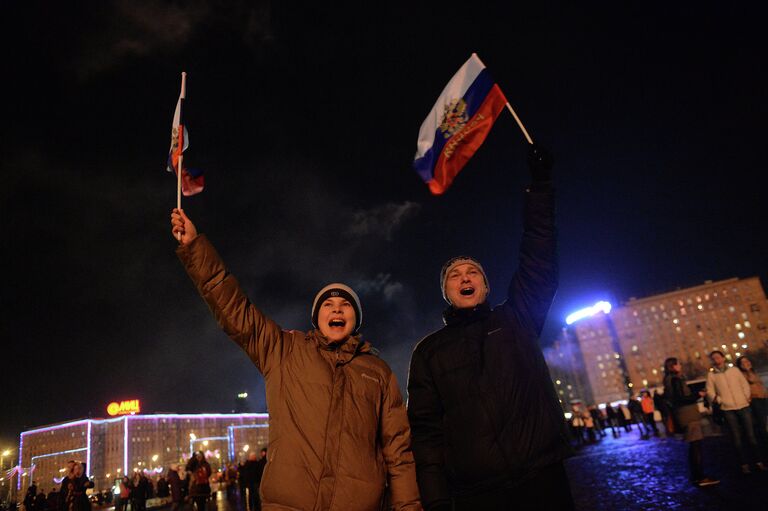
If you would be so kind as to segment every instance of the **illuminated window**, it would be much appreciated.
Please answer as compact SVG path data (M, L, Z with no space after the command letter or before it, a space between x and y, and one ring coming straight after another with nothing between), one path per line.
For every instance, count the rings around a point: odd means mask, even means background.
M744 321L744 326L747 328L751 328L751 323L748 321Z
M737 334L740 339L744 339L745 335L744 332L738 332L738 334Z
M742 328L741 324L737 323L735 325L736 330L741 330Z

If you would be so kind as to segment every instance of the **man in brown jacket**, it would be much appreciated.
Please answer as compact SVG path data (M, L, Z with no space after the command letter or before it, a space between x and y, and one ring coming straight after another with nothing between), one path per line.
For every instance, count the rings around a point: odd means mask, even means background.
M344 511L372 511L382 509L385 485L389 485L391 506L396 510L421 510L406 412L396 379L388 365L372 353L370 344L361 340L357 332L362 321L360 302L354 291L343 284L330 284L318 293L312 307L313 329L306 333L283 330L251 303L206 237L198 234L194 225L182 210L174 209L171 216L172 232L179 241L177 253L186 270L222 328L249 356L264 377L270 421L268 459L260 489L263 510Z

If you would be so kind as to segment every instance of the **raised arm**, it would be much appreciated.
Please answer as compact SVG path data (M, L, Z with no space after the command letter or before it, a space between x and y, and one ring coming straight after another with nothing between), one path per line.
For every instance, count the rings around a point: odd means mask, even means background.
M536 146L530 146L528 164L531 172L532 182L524 197L523 230L518 267L509 286L505 310L538 336L542 328L556 291L558 282L558 272L556 244L554 193L551 180L552 159L547 152Z
M245 351L260 371L266 375L272 366L280 361L289 347L280 327L252 304L239 285L235 277L228 271L216 250L206 237L198 234L194 225L182 210L174 209L171 219L173 235L180 241L176 252L198 291L208 305L218 323L225 333Z

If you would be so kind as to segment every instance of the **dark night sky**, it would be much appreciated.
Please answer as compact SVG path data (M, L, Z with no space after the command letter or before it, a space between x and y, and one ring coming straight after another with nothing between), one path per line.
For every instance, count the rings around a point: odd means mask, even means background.
M432 197L410 167L419 126L446 82L474 50L485 62L535 139L555 153L562 281L543 340L550 341L567 312L606 297L615 302L733 276L768 276L765 227L767 82L763 47L765 14L747 6L692 4L654 8L647 3L598 2L587 8L529 1L530 7L478 4L464 12L413 1L412 5L288 7L283 2L111 1L72 4L68 2L3 2L2 13L4 97L0 132L2 260L0 447L13 444L22 429L85 416L102 416L110 400L140 397L145 411L229 411L237 391L248 390L253 411L264 410L263 380L243 353L221 333L175 257L168 219L175 202L175 179L163 171L181 70L188 72L186 117L191 143L184 162L206 170L206 191L183 202L190 217L210 237L253 301L286 328L308 329L310 302L322 284L341 279L359 290L364 307L364 332L405 385L410 351L418 339L441 325L438 269L448 257L465 252L482 260L491 281L491 301L498 303L516 265L522 190L527 182L524 140L510 115L504 113L487 140L444 197Z

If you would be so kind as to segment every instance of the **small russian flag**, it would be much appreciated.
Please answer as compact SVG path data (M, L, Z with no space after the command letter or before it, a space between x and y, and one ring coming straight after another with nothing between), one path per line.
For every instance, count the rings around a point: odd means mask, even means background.
M449 187L455 177L483 143L498 116L508 103L499 86L494 81L477 55L474 52L448 83L444 89L421 126L417 143L417 150L413 164L416 171L434 195L440 195Z
M182 83L181 92L176 107L172 124L171 144L167 160L166 171L177 173L179 170L179 162L182 161L182 154L189 146L189 138L188 133L183 121L183 108L185 97L185 72L182 77ZM202 191L204 187L204 176L201 170L188 168L181 164L181 188L184 196L190 196L198 193Z

